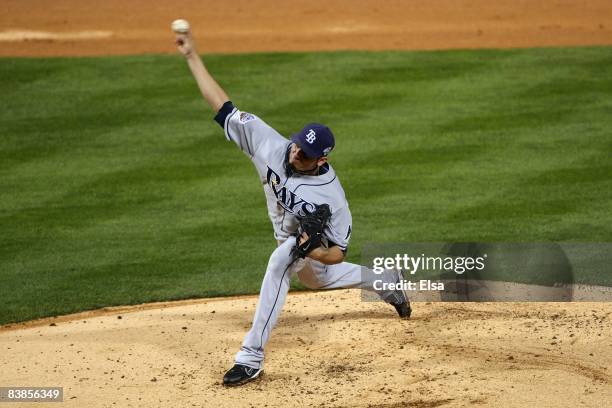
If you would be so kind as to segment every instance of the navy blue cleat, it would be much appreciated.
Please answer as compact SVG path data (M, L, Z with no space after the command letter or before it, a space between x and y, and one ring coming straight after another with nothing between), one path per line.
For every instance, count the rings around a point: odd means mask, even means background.
M409 302L407 301L403 301L405 302L397 303L391 302L390 304L394 306L400 318L405 319L409 319L411 315L412 310Z
M227 386L236 386L241 385L256 379L262 374L263 370L261 369L257 369L238 364L235 364L230 370L225 373L223 380L223 384Z
M411 315L412 310L408 299L404 291L398 288L395 293L387 298L387 302L393 306L396 310L398 314L401 319L409 319ZM400 270L398 273L398 283L404 280L403 275Z

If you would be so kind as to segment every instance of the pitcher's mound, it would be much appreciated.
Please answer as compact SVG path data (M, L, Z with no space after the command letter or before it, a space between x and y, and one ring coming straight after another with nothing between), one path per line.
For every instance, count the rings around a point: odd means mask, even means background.
M273 407L308 406L364 407L513 406L601 406L612 400L611 372L612 362L611 325L612 303L416 303L411 321L400 321L392 307L382 303L361 302L358 290L291 294L266 350L267 358L263 378L236 389L221 386L222 375L233 364L233 357L251 323L257 297L212 299L164 304L158 309L145 306L90 313L40 323L1 329L0 336L0 385L64 386L64 407L235 407L242 406Z

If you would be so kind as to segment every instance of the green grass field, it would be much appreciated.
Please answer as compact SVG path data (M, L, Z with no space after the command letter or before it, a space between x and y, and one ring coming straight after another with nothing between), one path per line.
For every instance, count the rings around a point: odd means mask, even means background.
M532 241L612 242L612 47L496 51L303 53L214 56L206 57L207 66L241 109L254 112L286 136L312 120L326 123L334 130L338 143L331 159L343 183L353 213L354 231L348 259L358 263L365 242ZM227 142L200 95L181 56L142 56L104 58L0 59L0 90L2 94L0 157L0 324L112 305L185 298L257 292L269 254L275 246L261 188L250 161L232 144ZM583 278L591 283L611 282L609 276Z

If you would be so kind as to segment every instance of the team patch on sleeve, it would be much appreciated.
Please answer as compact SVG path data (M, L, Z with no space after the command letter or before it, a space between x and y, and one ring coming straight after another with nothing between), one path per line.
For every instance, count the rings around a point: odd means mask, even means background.
M243 124L256 119L256 117L252 114L245 112L241 112L240 115L239 121Z

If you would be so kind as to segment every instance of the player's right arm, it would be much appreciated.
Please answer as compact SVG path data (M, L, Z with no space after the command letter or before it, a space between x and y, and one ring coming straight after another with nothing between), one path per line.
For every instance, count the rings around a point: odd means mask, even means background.
M183 34L176 32L176 42L178 50L184 55L191 71L205 100L217 112L215 119L224 130L227 139L233 142L252 159L257 155L265 157L280 146L285 146L287 142L285 138L256 116L246 112L242 112L233 105L226 93L210 74L198 54L191 32Z
M192 74L196 81L203 97L216 113L222 108L222 106L230 100L226 93L210 74L198 54L196 49L195 42L192 37L191 32L176 34L176 44L178 49L185 57Z

